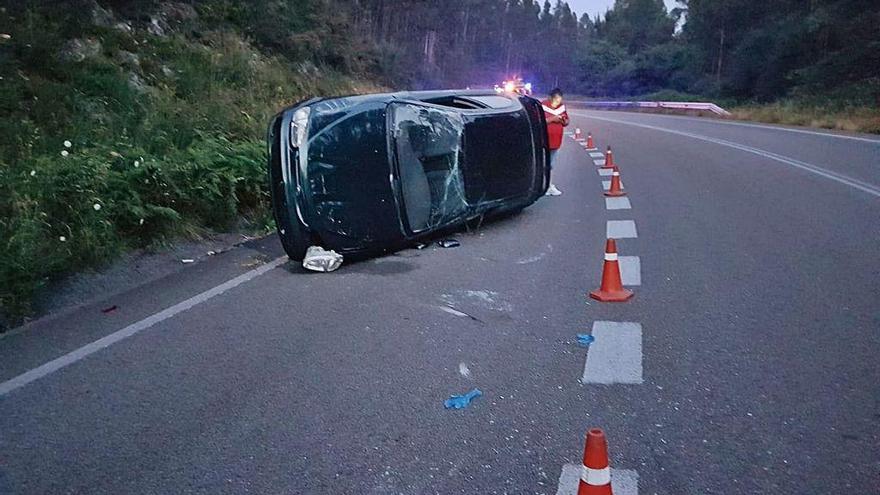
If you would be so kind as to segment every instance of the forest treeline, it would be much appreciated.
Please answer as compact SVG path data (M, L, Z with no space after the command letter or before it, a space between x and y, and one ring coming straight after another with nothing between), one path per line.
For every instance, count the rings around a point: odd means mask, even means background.
M526 0L463 0L436 2L417 0L360 0L346 3L358 32L379 46L385 72L405 84L432 86L480 84L517 72L544 88L559 84L573 92L595 96L635 96L666 89L710 97L724 96L743 100L768 101L787 96L812 96L851 99L875 105L880 91L880 2L869 0L683 0L669 13L661 0L617 0L611 10L593 19L586 15L576 16L565 2Z

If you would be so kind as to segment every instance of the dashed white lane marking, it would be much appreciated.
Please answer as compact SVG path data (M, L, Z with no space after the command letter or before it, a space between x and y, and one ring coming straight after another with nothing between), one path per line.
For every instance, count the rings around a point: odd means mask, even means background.
M603 158L604 156L604 154L600 152L589 152L590 156L594 158Z
M582 377L582 383L612 384L643 384L642 359L642 327L640 323L625 322L597 321L593 323L592 334L595 340L589 347Z
M641 272L640 257L636 256L620 256L618 259L622 284L626 286L641 286Z
M606 232L606 237L615 239L632 238L638 238L635 222L631 220L613 220L607 221Z
M600 160L596 159L597 160L593 160L594 164L600 166L604 166L605 164L605 160L603 159Z
M612 210L631 209L631 204L628 197L606 197L605 200L606 210Z
M604 190L609 190L610 188L611 181L609 180L604 180L603 179L602 184ZM623 182L621 180L620 187L621 185L621 189L625 189Z
M614 173L612 168L599 168L601 169L597 169L597 171L598 175L603 176L610 176Z
M76 362L176 315L257 277L287 262L288 257L284 256L276 259L183 301L99 339L0 384L0 397Z
M665 132L683 136L729 147L771 159L857 189L875 196L880 197L880 187L815 165L764 150L729 141L687 132L673 130L668 128L636 123L622 120L612 119L583 114L576 114L589 118Z
M611 468L611 480L612 490L615 495L638 495L638 471L622 469L617 469ZM583 466L575 464L567 464L563 466L559 479L556 495L576 495L578 490L578 485Z

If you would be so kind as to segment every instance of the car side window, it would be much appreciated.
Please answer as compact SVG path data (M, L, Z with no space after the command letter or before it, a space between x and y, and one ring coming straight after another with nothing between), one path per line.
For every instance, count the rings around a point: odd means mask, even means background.
M414 233L440 227L461 218L467 208L463 178L461 168L462 139L464 124L459 113L411 104L397 103L392 105L393 133L405 213L410 228Z

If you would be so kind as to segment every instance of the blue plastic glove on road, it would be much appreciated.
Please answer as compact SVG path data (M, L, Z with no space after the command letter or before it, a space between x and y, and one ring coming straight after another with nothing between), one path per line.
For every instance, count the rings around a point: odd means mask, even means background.
M577 334L577 345L584 347L588 347L591 343L595 341L595 337L589 334Z
M467 407L473 399L482 395L482 392L478 389L474 389L465 395L454 395L445 401L444 405L446 409L459 409Z

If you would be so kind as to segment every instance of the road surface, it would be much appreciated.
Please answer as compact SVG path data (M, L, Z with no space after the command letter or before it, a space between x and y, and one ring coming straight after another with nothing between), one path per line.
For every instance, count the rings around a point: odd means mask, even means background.
M553 174L563 196L543 199L520 214L459 235L461 248L412 250L344 267L334 274L310 274L285 260L274 236L186 267L180 272L105 301L39 321L0 340L0 493L167 493L572 494L587 427L599 426L607 433L619 493L662 494L880 494L880 139L657 115L573 111L573 126L592 132L599 147L612 146L630 205L604 201L601 177L589 153L567 137ZM624 304L602 304L585 297L598 287L607 229L616 237L634 299ZM484 393L465 410L443 410L443 400L476 387ZM575 334L592 332L597 338L589 350L575 345Z

